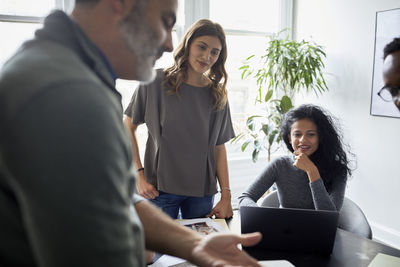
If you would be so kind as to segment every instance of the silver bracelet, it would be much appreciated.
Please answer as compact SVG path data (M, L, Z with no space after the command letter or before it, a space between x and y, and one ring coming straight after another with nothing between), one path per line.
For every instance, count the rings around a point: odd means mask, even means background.
M229 187L222 187L219 189L221 189L220 193L221 192L223 191L221 190L226 190L230 192L231 191Z

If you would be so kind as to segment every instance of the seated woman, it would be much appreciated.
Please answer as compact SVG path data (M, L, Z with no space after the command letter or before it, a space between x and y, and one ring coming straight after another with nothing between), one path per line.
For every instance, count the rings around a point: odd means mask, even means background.
M287 147L294 154L280 157L270 162L266 168L239 198L239 206L254 206L259 198L275 183L278 191L278 196L281 207L323 210L335 210L339 211L342 207L347 179L351 172L348 158L344 150L339 133L331 117L322 108L307 103L291 110L283 118L281 125L281 135Z

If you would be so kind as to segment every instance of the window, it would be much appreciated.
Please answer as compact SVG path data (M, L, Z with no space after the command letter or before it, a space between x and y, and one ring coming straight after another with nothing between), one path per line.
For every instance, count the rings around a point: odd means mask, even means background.
M282 29L292 27L287 21L287 17L291 17L290 2L283 0L248 0L245 5L240 0L209 0L210 12L210 19L221 24L224 29L227 36L228 56L226 66L229 75L228 84L228 91L232 117L236 133L242 132L245 125L245 121L249 115L254 113L254 103L257 91L254 81L246 80L241 80L241 72L239 69L245 59L252 54L260 54L264 52L268 35L279 32ZM226 10L229 5L229 13ZM233 152L239 149L232 149Z
M28 17L35 18L42 18L46 16L52 9L57 8L62 8L62 1L48 0L36 0L33 5L31 0L2 0L0 7L0 14L12 17L13 16L17 17L21 17L20 20Z
M227 36L228 56L226 64L226 68L229 76L227 86L228 90L228 94L234 128L237 134L243 131L245 126L245 122L248 116L255 113L255 109L254 105L257 89L255 82L248 80L241 80L241 72L239 68L247 57L253 54L260 54L264 52L266 44L268 40L267 36L286 28L292 28L292 0L248 0L244 2L239 0L202 0L203 8L196 7L200 11L194 14L191 18L187 18L187 23L192 18L192 23L202 17L208 17L212 20L221 24L224 29ZM232 204L233 208L237 207L238 202L237 198L255 178L259 175L266 164L266 157L261 156L255 165L251 160L251 152L244 153L240 151L240 145L227 143L228 160L232 198ZM190 3L193 0L185 0ZM215 201L218 201L218 195Z
M0 5L0 33L3 37L0 46L0 68L4 63L19 47L23 42L33 37L35 30L41 28L44 17L54 9L61 9L67 11L67 12L71 10L73 4L73 0L35 0L34 3L30 0L1 0Z
M41 24L37 23L20 23L0 21L0 32L3 37L0 43L0 65L1 67L4 63L16 50L25 40L32 38L35 30L41 27Z
M266 34L279 31L280 25L280 14L279 10L280 6L280 0L247 0L245 5L243 1L237 0L210 0L210 19L215 21L221 24L227 32L241 32L245 33L247 32L262 33ZM227 11L229 6L229 13Z

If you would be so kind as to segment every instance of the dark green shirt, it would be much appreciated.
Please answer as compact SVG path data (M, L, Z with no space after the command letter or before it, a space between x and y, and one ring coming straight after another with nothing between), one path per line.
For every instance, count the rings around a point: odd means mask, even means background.
M58 11L46 18L43 29L36 32L34 40L26 42L19 50L2 68L0 80L0 266L46 266L50 267L107 266L144 266L144 242L142 226L131 202L135 186L135 178L132 171L132 155L130 141L122 121L121 97L114 87L114 81L98 50L72 20L62 12ZM140 200L134 195L134 201Z

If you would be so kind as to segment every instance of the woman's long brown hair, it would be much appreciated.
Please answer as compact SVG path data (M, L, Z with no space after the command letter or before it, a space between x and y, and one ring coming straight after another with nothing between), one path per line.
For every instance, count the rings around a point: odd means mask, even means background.
M187 78L188 60L190 45L195 38L203 36L215 36L220 40L222 47L219 56L217 60L207 73L207 77L211 80L211 89L214 100L214 104L213 109L220 110L224 108L227 102L227 96L226 85L228 76L225 69L225 64L227 56L226 37L223 28L217 23L215 23L207 19L201 19L191 26L178 46L174 53L174 64L165 70L165 84L173 89L166 91L170 94L179 94L179 88Z

